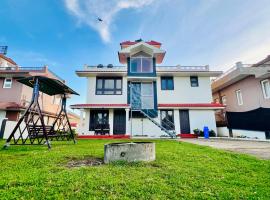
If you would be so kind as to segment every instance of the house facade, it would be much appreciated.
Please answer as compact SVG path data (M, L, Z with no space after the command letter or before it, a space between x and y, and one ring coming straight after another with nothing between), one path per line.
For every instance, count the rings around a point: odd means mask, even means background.
M215 109L221 109L222 105L217 103L213 103L210 84L210 77L218 76L222 72L214 71L210 71L208 66L161 66L166 53L161 47L161 43L153 41L146 42L139 40L134 42L128 41L120 43L121 48L118 54L119 61L123 66L104 65L92 66L84 66L84 69L76 71L76 74L87 79L86 103L72 105L71 108L81 109L81 118L78 130L79 135L93 135L97 134L124 135L153 137L168 136L172 137L181 133L192 133L195 128L203 129L204 125L216 131L215 114Z
M51 71L49 70L47 66L41 67L22 67L20 66L10 58L3 54L0 54L0 129L1 133L0 136L3 135L4 129L2 125L3 118L9 121L17 121L29 104L31 100L32 96L32 91L33 89L27 86L16 81L16 79L21 78L32 76L45 76L64 81ZM60 110L61 96L50 96L41 92L39 99L42 111L45 116L45 123L48 124L52 123L56 117L56 112ZM73 121L77 124L78 117L75 115L73 115L74 120Z
M231 129L239 129L236 131L230 132L231 136L236 136L245 135L249 137L268 138L270 137L269 133L270 129L267 125L269 122L264 120L270 116L270 77L270 55L267 58L253 65L246 65L239 62L232 68L213 81L211 86L212 88L213 98L215 102L223 104L225 106L225 110L217 112L217 123L222 125L231 127ZM248 134L248 131L253 131Z

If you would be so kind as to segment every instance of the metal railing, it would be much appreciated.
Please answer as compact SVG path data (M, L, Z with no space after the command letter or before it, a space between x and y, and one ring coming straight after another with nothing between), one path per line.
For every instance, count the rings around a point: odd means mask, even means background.
M28 67L12 66L4 66L6 67L0 66L0 70L5 70L9 71L10 70L25 71L43 71L47 68L45 67Z
M184 71L182 72L189 71L209 71L209 67L208 65L204 66L182 66L178 65L176 66L157 66L157 71L181 71L179 72Z
M140 103L142 98L141 98L142 96L139 92L135 91L135 90L131 83L129 86L130 88L130 102L132 112L133 110L137 111L138 110L146 117L152 122L164 131L171 137L173 138L176 137L175 132L175 124L165 117L164 119L163 117L161 124L152 118L154 117L152 116L158 116L158 111L154 110L152 105L148 104L144 102L143 105L143 109L141 106L142 103Z

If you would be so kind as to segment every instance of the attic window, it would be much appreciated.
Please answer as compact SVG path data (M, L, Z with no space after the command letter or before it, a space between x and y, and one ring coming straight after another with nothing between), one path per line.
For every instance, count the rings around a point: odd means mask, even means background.
M152 73L153 71L153 59L150 57L133 57L132 59L131 57L130 65L131 69L130 67L130 72L133 73Z
M3 88L11 88L12 86L12 78L5 78L4 81Z

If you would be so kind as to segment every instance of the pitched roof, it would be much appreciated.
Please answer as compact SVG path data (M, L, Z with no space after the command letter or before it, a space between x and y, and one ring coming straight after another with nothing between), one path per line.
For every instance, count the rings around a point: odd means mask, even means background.
M262 60L257 63L252 65L251 67L258 67L268 62L270 62L270 55L269 55L264 59ZM269 64L269 66L270 66L270 65Z
M131 41L123 41L125 42L121 42L120 45L133 45L138 43L142 41L133 41L135 42ZM162 43L152 40L150 41L149 41L144 42L150 45L161 45Z
M0 54L0 58L4 59L5 60L14 65L17 65L17 63L10 58L5 56L6 55Z

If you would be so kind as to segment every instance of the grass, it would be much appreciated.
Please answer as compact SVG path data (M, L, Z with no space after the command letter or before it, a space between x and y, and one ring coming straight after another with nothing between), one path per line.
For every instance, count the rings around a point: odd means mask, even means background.
M80 140L78 144L56 143L52 144L52 150L48 151L46 146L11 146L6 150L0 150L0 199L121 199L270 199L270 161L257 159L251 156L232 153L201 146L176 141L156 140L156 161L151 163L144 163L140 162L131 164L120 162L107 165L88 167L70 168L66 167L67 163L72 159L83 159L87 157L103 158L103 145L112 141L104 140ZM0 141L0 145L4 145L4 141Z

